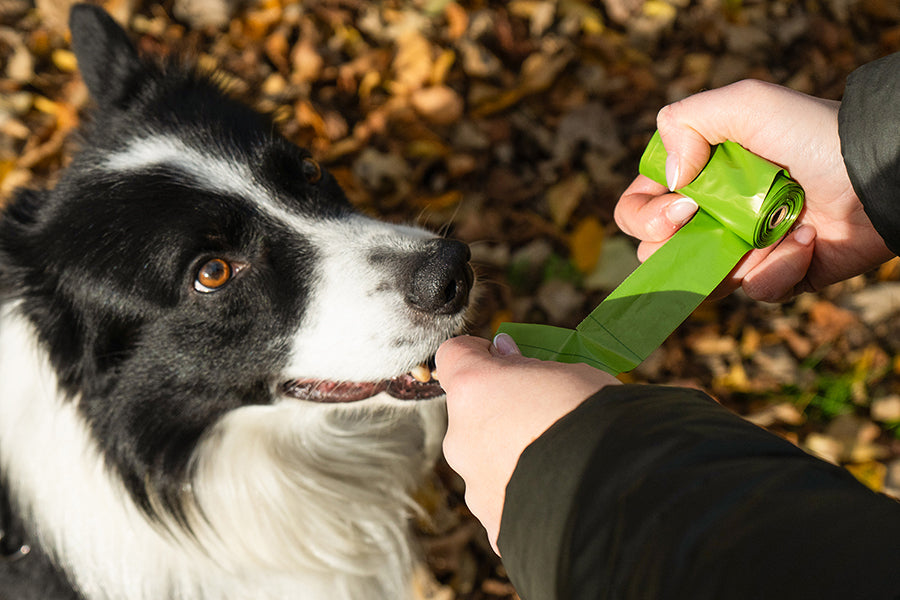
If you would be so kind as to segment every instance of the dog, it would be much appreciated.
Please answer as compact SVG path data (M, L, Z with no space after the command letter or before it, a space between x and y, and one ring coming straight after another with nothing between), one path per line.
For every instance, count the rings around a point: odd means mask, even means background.
M418 558L407 523L415 508L410 494L438 454L445 424L443 393L426 366L441 342L465 329L474 279L468 246L415 227L378 222L354 211L333 177L307 153L274 132L272 123L222 91L214 79L179 61L141 58L125 31L97 6L75 5L70 16L73 49L96 110L81 134L80 148L51 190L19 189L0 214L0 597L22 599L207 599L399 600L410 596L410 573Z

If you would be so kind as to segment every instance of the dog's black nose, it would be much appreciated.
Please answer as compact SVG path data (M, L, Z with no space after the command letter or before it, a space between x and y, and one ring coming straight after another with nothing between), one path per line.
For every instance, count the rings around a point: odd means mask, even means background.
M468 262L471 255L468 245L458 241L445 239L436 239L429 242L422 251L410 278L406 295L406 302L415 309L428 313L451 314L457 312L465 306L474 280L473 272Z

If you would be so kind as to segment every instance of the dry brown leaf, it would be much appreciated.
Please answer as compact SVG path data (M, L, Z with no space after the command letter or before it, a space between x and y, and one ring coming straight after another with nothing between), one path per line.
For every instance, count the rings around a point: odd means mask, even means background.
M291 52L291 69L290 78L292 82L301 83L316 81L320 76L323 66L324 61L316 50L312 42L304 38L299 40L294 46Z
M530 55L523 63L520 76L519 87L523 95L539 93L549 88L575 55L570 49L566 48L554 54L536 53Z
M469 19L467 11L455 2L449 2L444 8L444 14L447 20L447 35L450 40L456 40L463 36L468 27Z
M446 86L438 85L417 90L412 94L410 101L413 107L423 118L431 123L439 125L448 125L454 123L462 116L464 107L463 99L452 89Z
M281 73L287 74L290 70L290 66L289 55L291 50L288 38L289 30L278 28L265 39L264 47L266 55L269 59Z
M589 187L589 181L587 175L582 172L578 172L567 178L554 184L546 190L545 195L547 206L552 220L558 227L563 228L569 223L571 216L582 200Z
M391 68L397 89L394 93L401 94L409 93L424 86L431 78L434 66L431 54L431 44L422 34L416 31L411 31L400 36L397 40L397 51Z
M809 317L812 325L811 334L818 343L827 343L833 341L842 335L850 328L859 323L857 317L849 311L839 308L827 300L820 300L810 308Z

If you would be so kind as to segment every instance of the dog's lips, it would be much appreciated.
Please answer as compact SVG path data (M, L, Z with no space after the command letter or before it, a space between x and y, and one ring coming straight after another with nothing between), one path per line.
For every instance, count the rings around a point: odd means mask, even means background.
M290 398L321 403L348 403L368 399L383 392L397 400L426 400L444 395L444 391L436 379L423 382L409 373L386 380L372 382L341 382L316 379L300 379L287 382L280 386L281 394Z

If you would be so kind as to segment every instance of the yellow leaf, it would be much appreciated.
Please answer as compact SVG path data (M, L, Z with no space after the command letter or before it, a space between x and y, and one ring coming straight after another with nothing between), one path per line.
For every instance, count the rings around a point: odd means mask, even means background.
M244 25L243 35L250 40L255 41L261 40L267 35L269 31L281 18L281 10L277 7L270 7L248 12L245 18Z
M658 0L647 0L643 6L643 12L646 16L664 21L671 21L675 19L676 15L676 8L669 3Z
M887 467L882 463L875 461L869 461L862 463L846 465L846 469L859 481L869 488L876 492L882 491L887 471Z
M880 281L895 281L900 279L900 257L895 257L883 264L879 268L877 272L877 279Z
M33 104L36 109L41 112L54 115L58 112L57 104L45 96L35 95Z
M730 365L728 371L718 376L714 380L714 385L724 387L729 390L737 392L746 391L751 389L749 378L741 362L737 361Z
M0 185L3 181L14 169L17 162L13 159L9 159L0 161Z
M744 357L751 357L759 350L761 343L762 337L758 330L752 326L748 325L743 330L740 342L740 354Z
M570 239L570 248L572 260L578 270L583 273L590 273L596 265L602 251L604 235L604 229L600 222L594 217L589 216L581 220L574 229Z
M523 91L519 88L514 88L500 93L500 94L481 103L476 109L472 111L472 115L477 118L486 117L501 111L517 103L523 96Z
M456 59L456 53L451 49L445 49L437 58L434 62L431 75L430 82L433 85L438 85L443 84L449 71Z
M577 0L560 0L558 11L564 17L576 19L580 24L583 32L589 35L594 35L602 33L604 29L602 13L588 3Z
M380 73L376 71L368 71L362 78L358 86L358 92L360 99L364 100L368 99L374 89L382 82Z
M51 59L54 65L63 72L70 73L75 72L77 68L77 61L73 52L63 49L55 49L51 55Z
M433 158L446 156L449 152L449 148L437 141L424 139L418 139L410 142L405 149L405 155L414 158Z
M585 33L589 35L598 35L602 33L604 29L602 18L598 13L592 13L585 16L582 21L582 28Z

